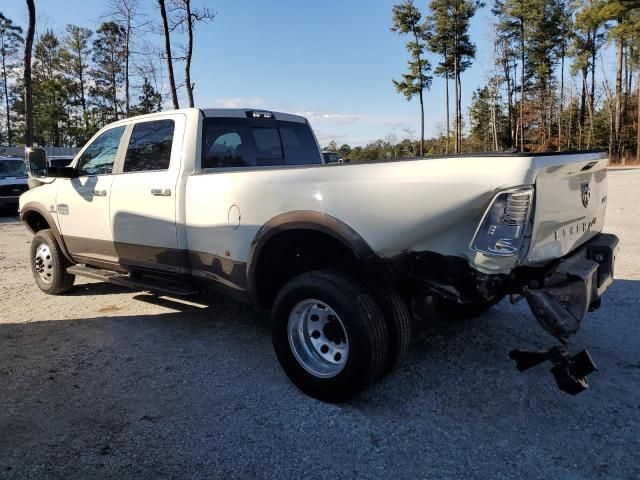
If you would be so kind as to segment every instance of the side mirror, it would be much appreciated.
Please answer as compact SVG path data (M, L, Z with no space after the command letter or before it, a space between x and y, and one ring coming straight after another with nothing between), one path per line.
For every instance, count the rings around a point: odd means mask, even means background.
M45 151L42 148L30 147L25 149L25 156L29 171L30 176L36 178L46 178L48 175L48 168Z

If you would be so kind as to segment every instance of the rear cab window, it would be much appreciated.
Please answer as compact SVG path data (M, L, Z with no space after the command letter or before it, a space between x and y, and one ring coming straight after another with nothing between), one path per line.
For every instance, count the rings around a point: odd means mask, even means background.
M206 117L203 126L201 169L218 168L231 168L322 164L316 141L310 128L306 123L265 118L244 118Z

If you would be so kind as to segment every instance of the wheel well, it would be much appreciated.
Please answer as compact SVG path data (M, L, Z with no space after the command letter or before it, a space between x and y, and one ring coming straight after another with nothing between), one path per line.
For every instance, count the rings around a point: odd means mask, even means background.
M28 211L23 216L23 221L28 227L33 234L41 230L51 228L44 216L39 213L35 211Z
M356 266L357 260L352 250L339 240L329 234L315 230L295 229L279 233L270 238L260 251L255 270L255 277L256 299L263 308L270 308L278 292L284 284L294 277L308 271L330 267L337 267L348 268Z

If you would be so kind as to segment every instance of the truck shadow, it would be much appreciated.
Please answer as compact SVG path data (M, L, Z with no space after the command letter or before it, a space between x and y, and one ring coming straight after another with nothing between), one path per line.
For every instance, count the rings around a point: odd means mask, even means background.
M601 370L592 376L593 389L574 399L556 390L545 366L523 374L516 371L506 353L514 347L543 347L552 344L521 304L514 306L504 302L474 322L427 325L412 345L406 362L394 373L353 400L339 406L320 403L297 392L280 369L271 347L267 315L216 293L207 293L207 305L192 305L140 293L134 298L176 310L158 315L109 316L72 320L49 320L0 325L0 372L3 393L0 425L0 467L27 468L30 458L46 458L58 473L65 468L57 460L68 454L83 458L83 466L104 460L106 454L126 462L126 447L133 439L152 463L175 460L177 450L151 448L161 435L170 444L205 438L228 457L236 454L224 445L237 445L250 432L251 438L272 438L275 428L284 431L291 445L307 443L309 434L294 426L304 422L310 430L320 431L327 416L348 430L341 441L361 443L367 448L375 448L375 434L391 421L395 432L411 432L416 442L434 442L433 429L448 428L447 441L486 442L487 434L514 436L524 446L530 434L544 437L550 430L578 452L580 437L569 433L579 427L586 437L601 435L598 424L584 423L585 417L594 419L616 405L615 424L638 425L636 401L640 390L637 342L640 332L638 320L640 281L618 280L611 288L603 308L589 316L573 344L589 348ZM92 293L119 290L111 285L92 284ZM496 455L502 447L486 443L484 448ZM274 450L278 446L260 441L261 449ZM195 449L210 448L199 442ZM450 454L465 459L454 449ZM621 441L631 434L621 433Z

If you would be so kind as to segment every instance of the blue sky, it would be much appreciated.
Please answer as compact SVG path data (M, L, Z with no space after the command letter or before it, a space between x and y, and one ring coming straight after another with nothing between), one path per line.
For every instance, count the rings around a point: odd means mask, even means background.
M308 116L323 146L330 140L357 145L391 134L404 138L408 127L419 138L419 108L417 99L409 102L396 92L390 79L399 77L406 67L405 39L390 31L393 0L330 0L314 1L292 0L193 0L198 5L206 5L219 14L210 24L198 26L192 71L197 106L256 107L299 113ZM94 28L103 20L102 14L106 11L107 0L36 0L40 32L45 26L61 32L67 22ZM492 64L492 15L486 7L472 19L471 36L477 45L477 57L472 67L463 74L463 108L466 113L473 89L484 83ZM434 135L444 123L444 79L435 78L431 89L425 96L426 136ZM26 25L27 14L24 2L19 0L4 1L0 11L22 25ZM159 18L155 0L142 0L152 20ZM424 13L427 1L417 3ZM182 66L176 72L181 76Z

